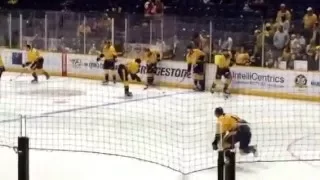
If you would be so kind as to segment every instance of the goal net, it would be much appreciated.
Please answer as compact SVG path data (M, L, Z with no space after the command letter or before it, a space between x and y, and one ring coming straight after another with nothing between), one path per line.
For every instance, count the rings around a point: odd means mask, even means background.
M0 93L1 98L0 137L0 145L14 148L17 144L17 138L22 132L30 138L30 148L38 150L69 151L121 156L157 164L185 174L191 173L215 167L217 156L211 145L215 135L215 127L216 119L213 113L215 107L223 107L226 112L238 115L250 123L253 135L252 144L257 144L259 153L257 158L250 155L237 157L237 162L242 163L284 161L309 161L320 160L320 135L318 131L320 127L320 108L319 103L286 100L249 96L233 95L230 99L226 100L218 94L204 93L196 93L192 91L179 89L154 88L145 90L140 85L130 85L134 96L129 99L123 97L123 87L120 83L103 87L99 81L53 77L49 82L41 78L39 84L33 85L29 83L31 77L27 74L14 81L8 80L17 75L9 73L1 80Z

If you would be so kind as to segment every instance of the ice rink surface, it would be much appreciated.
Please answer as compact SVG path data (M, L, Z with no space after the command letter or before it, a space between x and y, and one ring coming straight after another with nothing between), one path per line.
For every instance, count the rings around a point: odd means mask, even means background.
M182 174L155 164L134 159L116 156L75 152L47 151L41 151L37 149L63 150L92 152L133 157L160 164L181 172L188 173L216 166L216 153L211 150L211 143L214 137L214 122L213 109L218 106L222 107L228 112L238 115L251 123L253 134L252 144L258 144L259 152L259 157L255 158L249 155L237 158L240 163L237 168L238 179L253 180L287 179L292 180L318 180L320 176L320 161L299 161L287 162L294 160L309 160L320 159L320 103L274 99L250 96L240 96L234 95L226 101L219 94L197 93L187 90L162 88L143 90L142 86L132 85L133 98L123 98L123 89L122 84L104 86L98 81L54 77L48 81L43 80L37 85L30 85L31 77L25 75L15 80L17 74L11 73L6 73L0 82L0 144L8 146L16 146L17 137L20 133L20 115L26 115L25 131L30 138L30 146L34 149L30 153L30 162L31 180L65 180L75 179L79 180L100 179L134 179L141 180L160 179L173 180L182 179ZM3 180L17 180L17 156L12 149L2 147L0 151L0 175ZM216 179L216 168L188 174L184 179L197 180ZM259 161L285 161L283 162L257 162Z

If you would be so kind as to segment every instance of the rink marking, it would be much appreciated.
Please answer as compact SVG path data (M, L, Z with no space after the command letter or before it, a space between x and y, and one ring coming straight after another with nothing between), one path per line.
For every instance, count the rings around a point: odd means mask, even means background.
M184 92L172 94L159 95L159 96L148 97L133 99L129 99L124 101L120 101L108 103L101 104L89 106L79 107L80 108L67 109L55 111L43 113L40 116L44 116L56 114L72 112L91 109L102 107L117 105L122 104L134 102L136 102L148 100L157 99L174 96L176 95L187 94L194 92L192 91L186 91L188 92ZM38 116L36 116L36 117L40 117Z

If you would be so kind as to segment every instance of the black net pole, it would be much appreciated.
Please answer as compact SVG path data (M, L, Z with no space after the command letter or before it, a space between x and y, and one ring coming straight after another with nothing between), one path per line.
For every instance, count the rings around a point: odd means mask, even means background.
M29 138L27 137L18 137L18 180L29 180Z
M225 162L225 180L234 180L236 179L235 158L235 152L232 150L226 150L225 154L225 158L227 162L226 164Z
M225 159L224 155L224 151L223 150L219 150L221 151L218 151L218 160L217 169L218 173L217 171L218 180L224 180L224 157Z

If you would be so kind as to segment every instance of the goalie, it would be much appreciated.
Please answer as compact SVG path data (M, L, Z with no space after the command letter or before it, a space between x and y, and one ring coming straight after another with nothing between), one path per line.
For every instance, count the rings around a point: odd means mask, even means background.
M239 118L239 117L228 114L225 114L223 108L219 107L215 109L215 115L218 119L216 129L216 133L214 141L212 144L214 150L218 150L218 143L220 143L222 147L222 149L233 149L235 144L239 142L240 143L240 147L239 147L241 155L242 154L246 154L253 153L255 157L256 155L257 157L257 150L256 146L252 146L248 145L250 144L252 133L251 135L251 130L247 122Z
M132 95L132 94L129 90L129 81L128 76L130 75L132 80L137 80L135 81L141 82L141 80L139 76L137 74L139 71L140 67L141 59L136 59L133 61L128 62L130 63L124 64L120 64L118 69L118 73L120 78L124 85L124 90L125 96L131 97Z
M38 74L44 74L47 80L50 78L49 74L43 69L44 59L40 54L38 50L32 47L32 46L28 44L25 46L27 53L27 61L24 65L23 63L22 66L23 68L30 67L31 72L34 79L30 82L33 83L38 83Z

